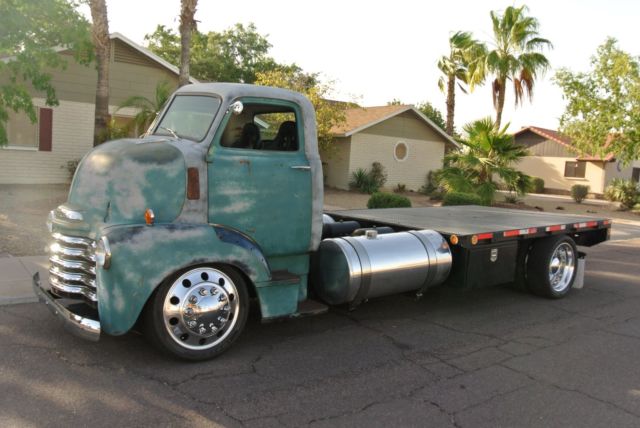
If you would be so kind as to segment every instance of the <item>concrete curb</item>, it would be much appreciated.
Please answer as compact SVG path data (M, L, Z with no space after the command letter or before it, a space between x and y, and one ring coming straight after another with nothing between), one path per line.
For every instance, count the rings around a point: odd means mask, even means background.
M9 257L0 259L0 306L35 302L39 299L34 295L32 288L32 277L35 272L40 272L41 278L48 278L48 261L46 256L27 256L25 257Z

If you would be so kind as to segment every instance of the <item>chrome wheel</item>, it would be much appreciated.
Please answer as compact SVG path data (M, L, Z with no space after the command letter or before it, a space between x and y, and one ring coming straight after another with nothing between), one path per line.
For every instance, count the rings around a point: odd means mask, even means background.
M165 328L169 335L179 346L187 349L199 351L209 349L224 341L231 333L238 322L240 310L238 290L233 280L226 274L220 270L209 267L201 267L189 271L183 274L172 283L165 296L162 311Z
M571 285L573 279L576 262L575 253L573 248L568 242L563 242L555 248L551 257L549 265L549 281L554 291L561 292Z

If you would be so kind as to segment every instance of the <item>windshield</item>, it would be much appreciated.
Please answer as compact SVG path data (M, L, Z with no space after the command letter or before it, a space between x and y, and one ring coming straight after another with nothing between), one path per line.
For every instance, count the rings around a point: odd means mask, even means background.
M220 99L211 96L197 95L178 95L174 99L160 122L155 128L154 135L161 135L172 136L178 138L184 138L199 142L204 139L215 116L221 103Z

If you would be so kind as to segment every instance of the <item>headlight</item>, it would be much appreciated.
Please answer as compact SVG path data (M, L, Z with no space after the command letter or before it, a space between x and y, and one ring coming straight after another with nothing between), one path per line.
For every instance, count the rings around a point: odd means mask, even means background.
M51 210L48 215L46 222L47 230L48 228L49 233L52 233L53 231L53 221L55 216L54 211L55 210Z
M105 269L109 269L111 258L111 252L108 239L105 235L98 242L96 246L95 253L96 262L97 266Z

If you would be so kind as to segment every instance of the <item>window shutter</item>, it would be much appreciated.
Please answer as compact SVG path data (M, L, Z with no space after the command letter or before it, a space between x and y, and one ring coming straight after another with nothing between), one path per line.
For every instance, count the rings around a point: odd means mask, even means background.
M52 151L52 122L53 110L49 108L40 108L39 113L39 151Z

